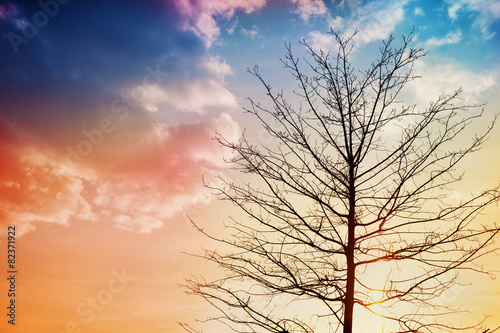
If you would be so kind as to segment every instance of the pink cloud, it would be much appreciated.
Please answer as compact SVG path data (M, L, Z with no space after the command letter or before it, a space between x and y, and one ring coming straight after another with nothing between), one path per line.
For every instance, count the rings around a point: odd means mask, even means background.
M67 167L61 154L47 147L38 147L20 142L12 132L5 132L0 139L0 155L5 162L0 172L0 220L2 224L15 224L24 232L34 230L38 223L68 224L75 220L109 222L120 228L146 233L152 232L191 207L208 204L212 198L202 185L202 176L212 177L224 166L222 159L227 153L213 139L216 130L233 140L238 140L239 127L228 114L222 114L210 121L171 127L158 123L147 130L138 140L137 149L127 149L126 143L112 147L117 152L110 157L96 152L96 158L75 168Z
M6 126L2 126L3 135L0 139L0 155L3 162L0 171L0 223L16 225L21 234L34 229L36 223L44 222L48 223L67 224L71 216L79 216L85 219L91 220L95 217L89 213L87 204L80 194L84 190L83 178L70 169L51 160L51 156L27 145L14 136L11 130Z
M94 201L95 208L115 215L114 222L117 227L128 229L136 229L142 232L148 232L163 225L158 222L167 220L191 206L207 204L212 199L202 186L202 176L211 178L219 168L224 167L223 158L228 152L221 148L213 139L216 129L235 141L239 135L239 128L228 114L223 114L209 122L170 127L157 123L143 139L142 148L132 155L126 154L118 158L111 168L107 168L102 175L106 181L97 185L97 195Z
M6 19L11 18L19 14L19 12L16 6L10 3L5 5L0 5L0 19Z

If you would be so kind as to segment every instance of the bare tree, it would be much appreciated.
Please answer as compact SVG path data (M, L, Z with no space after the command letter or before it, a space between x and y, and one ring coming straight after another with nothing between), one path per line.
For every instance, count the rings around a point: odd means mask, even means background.
M236 332L353 332L354 308L364 308L396 324L397 332L424 332L453 331L466 328L443 323L439 318L453 310L434 300L457 282L457 272L464 270L488 273L475 264L476 259L493 251L493 241L500 229L496 226L478 226L474 219L485 207L499 199L498 187L465 197L451 194L453 185L463 179L456 166L468 155L481 147L493 127L496 117L482 134L470 136L469 125L483 115L483 106L467 103L461 96L461 90L442 95L426 108L403 105L397 97L406 84L417 78L412 72L413 63L425 55L422 49L411 48L412 35L403 36L400 45L392 36L380 46L379 58L363 71L356 71L351 62L353 39L330 30L338 48L334 53L317 51L305 41L300 42L308 52L303 69L288 44L283 64L299 84L294 96L300 103L289 103L282 92L274 92L256 67L249 70L263 85L271 106L267 107L251 99L247 111L259 119L264 129L275 141L269 145L252 145L244 134L237 144L218 136L219 143L236 153L229 163L252 180L242 184L221 178L222 185L206 185L223 199L228 200L241 209L249 218L232 218L228 226L233 232L227 237L207 236L221 243L221 251L206 250L201 256L223 268L224 276L216 282L194 277L187 281L189 292L204 297L219 313L208 319L223 322ZM373 266L384 272L382 283L369 274ZM186 330L194 332L188 325L182 325Z

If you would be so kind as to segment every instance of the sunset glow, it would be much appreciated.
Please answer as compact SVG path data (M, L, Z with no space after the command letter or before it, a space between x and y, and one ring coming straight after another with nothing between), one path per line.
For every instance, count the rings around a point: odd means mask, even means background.
M416 62L414 72L422 78L408 85L401 95L404 104L425 107L442 93L462 88L467 104L485 104L485 111L473 131L483 132L500 109L500 2L496 0L475 1L373 0L151 0L146 1L10 0L0 2L0 192L1 332L72 333L180 333L184 331L178 322L194 324L214 312L202 299L187 295L180 285L192 275L218 276L217 268L185 252L199 254L203 248L218 246L192 227L190 219L210 232L222 235L228 216L245 219L246 215L235 207L217 200L203 184L218 184L217 174L241 183L247 179L224 163L234 152L222 148L214 138L217 133L229 141L237 141L243 132L257 146L272 142L254 118L243 110L249 107L248 97L266 104L264 87L246 70L256 65L276 91L282 89L291 103L299 99L293 94L296 84L280 61L289 42L298 57L306 54L298 41L305 39L316 49L335 51L329 28L347 35L359 30L354 39L353 62L362 70L372 62L382 41L392 34L398 38L414 30L413 46L425 48L427 55ZM450 319L467 325L486 319L485 325L492 329L500 326L500 285L498 281L472 272L462 275L459 286L441 297L441 302L468 312L451 315ZM457 200L500 184L500 128L498 123L482 150L463 160L464 179L449 195ZM8 262L8 226L16 228L15 325L8 322L11 283ZM355 322L356 332L381 332L384 319L365 312ZM389 273L382 263L364 274L376 286L384 283ZM500 224L500 210L494 205L477 218L477 224ZM500 258L494 254L480 259L486 270L500 270ZM225 332L223 326L198 326L205 332ZM412 274L404 266L398 274ZM377 293L369 294L376 301Z

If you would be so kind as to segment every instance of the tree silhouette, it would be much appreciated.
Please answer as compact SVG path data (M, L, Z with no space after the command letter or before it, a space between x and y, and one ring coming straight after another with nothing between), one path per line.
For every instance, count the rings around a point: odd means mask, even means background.
M418 77L412 73L413 64L426 53L411 47L412 35L402 37L400 45L392 36L380 46L378 59L363 71L356 71L350 61L355 36L346 37L330 30L338 48L332 53L318 51L305 41L301 42L309 54L304 60L295 57L289 44L283 63L299 85L293 96L299 103L289 103L282 92L274 92L256 67L249 70L263 85L271 106L267 107L251 99L247 111L256 117L274 141L268 145L254 145L243 134L239 142L233 143L218 135L218 142L235 152L235 157L228 161L233 168L246 174L247 183L237 183L220 177L220 185L205 184L222 199L230 201L249 217L232 218L228 228L233 231L228 237L217 237L198 229L221 244L220 251L205 250L202 256L222 268L225 276L215 281L194 277L187 281L188 292L201 296L214 306L218 314L206 319L223 322L236 332L353 332L354 308L364 308L396 324L398 332L439 332L466 328L444 323L439 319L452 310L434 300L454 285L459 271L466 270L488 273L474 264L476 259L495 250L492 243L499 230L498 226L479 226L473 220L485 207L499 199L498 187L468 196L451 195L453 185L463 178L455 168L466 156L478 150L486 140L496 119L480 135L469 136L470 125L483 115L483 106L466 102L460 89L450 94L443 94L425 108L402 104L397 98L404 86ZM373 278L374 267L384 274L382 282ZM195 331L187 325L182 325L187 331Z

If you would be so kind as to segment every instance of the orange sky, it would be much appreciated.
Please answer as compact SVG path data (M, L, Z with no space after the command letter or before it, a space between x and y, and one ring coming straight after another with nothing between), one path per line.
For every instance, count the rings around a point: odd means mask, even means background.
M16 243L18 272L16 276L17 310L16 326L7 325L4 317L0 324L2 332L38 332L42 333L85 332L103 333L108 332L159 332L179 333L184 331L178 326L177 321L195 324L195 318L202 318L211 311L200 298L184 295L179 285L192 274L213 275L212 267L201 260L185 255L181 251L200 253L200 246L209 243L195 232L186 219L179 216L175 222L167 223L164 228L149 234L132 233L126 230L118 230L105 221L98 221L93 223L75 222L68 226L41 223L35 232L31 232L19 238ZM500 288L498 282L481 276L473 276L471 288L446 293L443 302L453 304L463 303L462 309L477 313L495 315L500 305ZM227 210L219 210L213 206L193 213L193 218L199 221L223 219ZM359 332L369 332L379 321L375 318L371 318L368 325L364 320L360 323ZM497 256L486 261L487 267L492 267L499 262ZM3 305L7 303L5 291L0 299ZM460 315L460 322L466 322L467 316ZM2 283L2 291L7 289L6 279ZM2 246L1 256L5 259L5 246ZM488 323L499 323L498 317ZM6 272L4 266L2 262L2 272ZM70 325L76 325L73 331Z
M126 228L119 228L103 218L91 221L72 217L65 223L38 223L35 229L16 239L17 258L16 294L17 310L16 326L7 325L6 320L0 322L2 332L34 332L47 333L80 332L164 332L175 333L184 331L178 326L177 321L192 323L211 311L201 299L185 295L179 285L192 274L214 274L213 267L203 261L181 253L185 251L199 253L202 246L214 246L192 228L184 214L187 213L200 224L216 232L229 213L238 214L235 209L212 201L212 204L192 207L168 220L165 225L151 233L132 232ZM500 305L500 286L497 280L491 280L483 276L473 276L464 278L473 286L447 293L443 301L446 305L463 303L462 309L481 314L495 315ZM495 167L486 166L488 174L468 172L463 189L473 184L479 188L488 185L489 179L500 175ZM500 135L495 134L482 151L465 163L471 168L479 160L487 161L500 139ZM489 222L499 216L499 207L492 207L479 221ZM378 321L373 317L367 327L363 321L359 325L359 332L369 332ZM498 265L499 256L491 256L484 262L490 270ZM6 258L5 233L3 231L0 258ZM4 291L1 296L2 305L9 302ZM7 279L2 280L2 291L8 288ZM500 324L499 318L495 317L487 322ZM460 322L467 322L467 316L459 315ZM2 260L2 272L6 271L5 260ZM54 187L61 189L57 182L51 181ZM97 300L97 305L92 305L92 299ZM2 223L5 230L8 223ZM496 155L490 159L500 158Z

